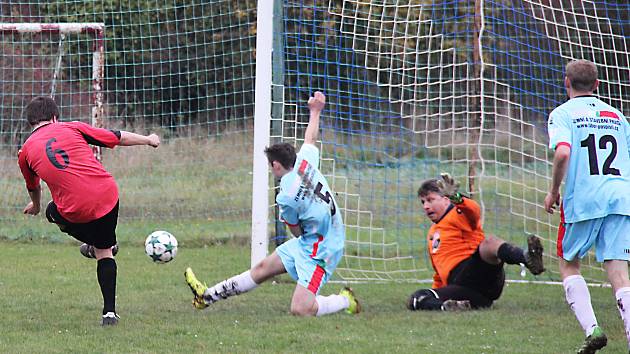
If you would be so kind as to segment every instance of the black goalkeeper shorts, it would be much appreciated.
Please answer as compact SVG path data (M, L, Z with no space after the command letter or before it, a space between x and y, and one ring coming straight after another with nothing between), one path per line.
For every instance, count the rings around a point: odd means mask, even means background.
M470 288L475 290L491 300L495 300L499 298L502 292L505 282L505 275L503 267L503 263L496 265L490 264L483 261L479 253L479 248L476 252L467 259L459 263L450 273L448 279L448 284L458 285Z
M49 222L57 224L61 231L68 234L76 239L99 249L106 249L115 245L117 241L115 232L117 225L119 203L117 202L113 209L109 213L98 219L85 223L73 223L67 220L60 215L55 203L51 200L46 209L46 216Z

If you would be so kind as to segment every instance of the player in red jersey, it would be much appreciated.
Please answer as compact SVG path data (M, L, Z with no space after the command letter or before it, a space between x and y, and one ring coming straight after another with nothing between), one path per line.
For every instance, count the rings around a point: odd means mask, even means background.
M112 250L116 244L116 229L118 214L118 188L113 178L96 159L89 144L110 148L117 146L147 145L157 148L161 142L156 134L145 136L128 132L96 128L81 122L59 122L59 109L52 98L40 96L32 100L25 108L25 116L32 129L32 133L23 145L18 154L18 163L26 184L31 201L24 209L24 214L37 215L41 209L41 190L40 179L46 182L52 194L52 200L46 208L46 216L49 221L58 225L60 230L89 245L89 252L97 261L97 276L103 298L102 325L116 325L119 318L115 309L115 296L117 269Z
M482 228L479 205L473 200L462 196L458 191L458 184L447 174L442 174L441 178L424 181L418 191L418 196L422 203L426 215L433 223L427 234L428 251L434 271L432 289L420 289L410 296L406 306L411 310L440 310L447 311L489 307L501 294L505 280L503 264L523 264L536 276L544 271L542 257L543 249L539 238L533 235L528 238L528 248L527 252L496 237L490 236L486 237Z

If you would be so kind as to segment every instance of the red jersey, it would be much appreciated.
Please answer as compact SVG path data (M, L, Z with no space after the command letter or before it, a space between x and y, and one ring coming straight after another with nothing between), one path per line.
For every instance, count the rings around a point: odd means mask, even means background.
M428 250L435 273L434 272L432 288L438 288L448 285L448 278L451 272L459 263L468 258L476 251L479 245L485 239L480 220L480 207L473 199L463 198L463 202L449 209L440 220L432 225L428 232L427 238Z
M118 188L113 178L96 159L89 144L112 148L120 143L120 132L92 127L86 123L75 122L52 123L41 126L33 131L22 147L18 157L18 163L25 180L27 188L30 192L39 186L40 178L46 182L61 216L73 223L85 223L98 219L111 211L118 201Z

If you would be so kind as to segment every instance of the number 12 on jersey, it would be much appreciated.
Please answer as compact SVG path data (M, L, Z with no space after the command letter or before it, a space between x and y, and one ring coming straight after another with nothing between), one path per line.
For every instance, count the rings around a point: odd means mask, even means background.
M619 169L613 168L611 166L617 154L617 142L614 136L610 135L603 135L599 140L599 149L607 149L608 144L610 143L612 148L610 153L607 158L606 158L602 167L602 175L615 175L619 177L620 173ZM589 134L587 138L581 141L581 147L587 147L588 150L590 175L599 175L600 173L599 169L595 139L595 134Z

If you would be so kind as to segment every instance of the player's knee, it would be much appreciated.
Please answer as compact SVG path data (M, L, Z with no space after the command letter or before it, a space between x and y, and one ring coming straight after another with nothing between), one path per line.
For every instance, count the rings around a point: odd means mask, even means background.
M263 260L259 262L251 268L251 272L254 273L262 273L266 266L264 258Z
M310 304L307 304L300 302L297 303L295 302L291 304L291 308L290 311L292 315L304 317L316 315L317 311L315 307Z
M112 248L100 249L95 247L94 249L95 257L98 260L105 258L114 258Z
M250 274L254 281L258 284L260 284L268 279L272 276L271 272L269 270L269 259L265 258L253 267L250 269Z
M500 246L505 243L505 241L496 237L488 235L487 235L481 243L480 242L479 248L480 252L485 252L493 254L496 254Z
M571 261L567 261L560 257L559 262L559 268L562 279L564 279L569 276L576 275L581 275L580 268L580 264L579 259L576 259Z
M604 267L607 272L608 278L614 290L630 286L630 280L628 279L627 262L623 261L615 260L617 261L604 261Z
M437 310L441 309L442 301L438 297L434 290L430 289L420 289L412 294L407 301L407 308L412 311L421 310Z
M490 234L486 234L484 239L482 242L482 243L495 244L499 245L505 242L505 241L495 236Z

